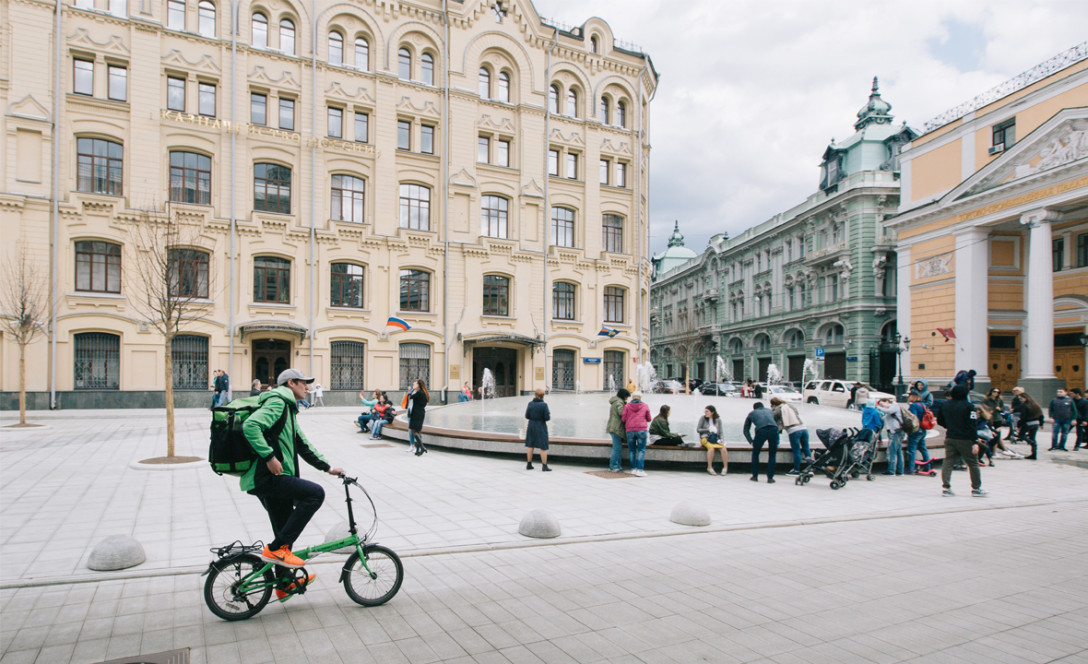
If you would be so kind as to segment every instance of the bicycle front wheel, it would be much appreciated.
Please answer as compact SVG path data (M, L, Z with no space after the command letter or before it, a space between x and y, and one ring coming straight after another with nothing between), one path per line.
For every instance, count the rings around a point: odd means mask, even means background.
M365 547L366 562L365 567L358 552L353 553L347 560L343 569L342 579L345 590L350 598L357 603L364 606L378 606L388 601L398 592L403 580L403 566L398 556L391 550L383 546L375 545Z
M204 588L204 599L209 609L217 616L228 621L235 621L247 619L255 615L263 609L270 599L275 581L275 576L271 568L262 575L249 581L254 588L243 591L241 587L243 581L268 564L255 555L242 555L214 564L208 575Z

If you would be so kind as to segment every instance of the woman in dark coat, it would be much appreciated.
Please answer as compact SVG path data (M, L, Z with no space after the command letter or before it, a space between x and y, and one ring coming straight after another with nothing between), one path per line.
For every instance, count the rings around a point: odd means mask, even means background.
M527 450L527 470L533 470L532 462L534 449L539 449L543 472L550 472L547 462L547 452L549 445L548 427L547 423L550 419L550 411L548 405L544 402L545 390L539 387L535 392L535 397L527 406L525 416L528 421L525 438L525 446Z
M420 435L425 417L426 406L429 401L429 395L424 379L417 379L414 383L411 391L408 396L408 423L410 443L415 449L415 455L420 456L428 451L424 446Z

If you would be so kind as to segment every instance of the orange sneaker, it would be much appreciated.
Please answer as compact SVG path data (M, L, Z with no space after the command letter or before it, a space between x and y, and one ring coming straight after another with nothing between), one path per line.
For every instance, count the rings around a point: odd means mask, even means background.
M292 582L283 589L277 588L276 587L275 592L277 599L282 599L287 596L292 592L296 590L296 582ZM308 586L314 581L316 574L310 574L307 578L301 581L301 586Z
M304 561L292 553L286 545L277 550L273 551L266 545L261 553L261 557L264 561L290 568L300 568L304 566Z

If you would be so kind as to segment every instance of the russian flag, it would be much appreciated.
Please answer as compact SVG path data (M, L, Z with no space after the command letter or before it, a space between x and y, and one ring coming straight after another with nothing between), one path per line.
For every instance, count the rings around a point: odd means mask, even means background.
M390 326L399 328L406 331L412 328L407 322L399 318L394 316L389 316L387 323L387 327Z
M598 336L604 336L612 338L616 336L620 331L616 329L612 329L602 326L601 330L599 331Z

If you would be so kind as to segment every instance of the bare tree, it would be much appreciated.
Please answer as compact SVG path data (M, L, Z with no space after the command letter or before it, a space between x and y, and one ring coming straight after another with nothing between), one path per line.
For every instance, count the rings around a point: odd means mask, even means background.
M19 347L19 401L20 425L26 425L26 348L40 334L44 334L45 330L42 320L47 310L47 292L46 283L28 257L26 247L20 243L15 259L7 262L3 274L3 283L0 289L0 306L2 310L0 317L4 330Z
M204 261L204 270L199 269L201 264L195 257L204 253L192 249L197 233L195 228L187 229L172 215L168 205L166 212L144 210L140 216L136 235L135 266L139 278L143 283L142 293L131 300L133 305L164 338L164 370L167 425L167 458L175 456L174 370L173 361L173 343L176 336L187 329L188 325L202 317L207 308L210 289L210 265Z

